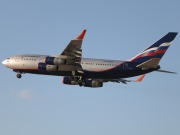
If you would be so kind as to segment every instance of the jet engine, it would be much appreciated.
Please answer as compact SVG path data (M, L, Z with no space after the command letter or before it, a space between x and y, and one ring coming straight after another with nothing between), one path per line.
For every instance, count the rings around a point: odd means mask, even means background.
M94 88L99 87L103 87L103 82L99 82L94 80L86 80L85 88L86 87L93 87Z
M37 68L39 69L37 70L46 71L57 71L58 70L58 66L56 65L48 65L44 63L38 63Z
M62 65L66 63L67 62L63 59L56 57L45 57L44 62L45 64L54 65Z
M102 87L103 85L103 83L101 82L96 81L92 80L86 80L85 83L84 87L91 87L95 88L98 87ZM63 77L62 82L63 84L74 85L78 85L78 82L73 80L72 82L71 77Z
M63 84L74 85L78 85L78 82L74 81L71 80L71 77L65 77L67 76L63 77L62 82Z

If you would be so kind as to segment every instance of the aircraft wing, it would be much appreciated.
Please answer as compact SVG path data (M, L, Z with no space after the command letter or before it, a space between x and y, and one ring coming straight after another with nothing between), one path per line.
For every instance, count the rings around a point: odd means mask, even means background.
M95 79L96 81L107 82L111 82L122 83L127 84L127 82L141 82L145 76L145 74L141 75L137 80L127 80L122 78L116 79L97 79L99 80Z
M70 65L75 66L76 70L80 73L83 73L83 70L81 66L82 51L81 47L84 36L85 36L86 30L83 30L81 34L75 39L70 41L70 42L61 54L60 57L66 60L68 65Z

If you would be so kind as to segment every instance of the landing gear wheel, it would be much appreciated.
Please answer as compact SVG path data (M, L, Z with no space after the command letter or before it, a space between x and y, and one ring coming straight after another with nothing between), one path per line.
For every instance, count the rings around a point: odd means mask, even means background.
M21 74L17 74L16 77L20 79L22 77Z
M82 86L82 80L78 80L79 87L80 86Z
M82 87L82 83L79 83L79 86Z
M83 86L86 86L86 82L84 80L82 83Z
M79 87L80 86L86 86L86 83L84 78L82 78L78 80Z

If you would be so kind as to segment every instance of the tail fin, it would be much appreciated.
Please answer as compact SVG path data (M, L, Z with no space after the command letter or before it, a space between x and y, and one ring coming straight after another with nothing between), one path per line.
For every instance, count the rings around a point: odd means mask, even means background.
M146 49L136 56L129 60L132 62L136 62L140 64L136 67L152 68L156 68L157 67L159 62L163 56L174 39L178 33L176 32L170 32L156 42Z

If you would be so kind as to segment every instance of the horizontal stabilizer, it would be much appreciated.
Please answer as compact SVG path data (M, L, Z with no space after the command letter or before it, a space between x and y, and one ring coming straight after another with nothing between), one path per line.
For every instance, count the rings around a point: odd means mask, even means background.
M158 64L159 64L160 58L153 58L140 64L135 67L146 68L144 69L149 68L157 68Z
M176 74L178 73L174 72L163 70L156 70L157 72L161 72L168 73Z

